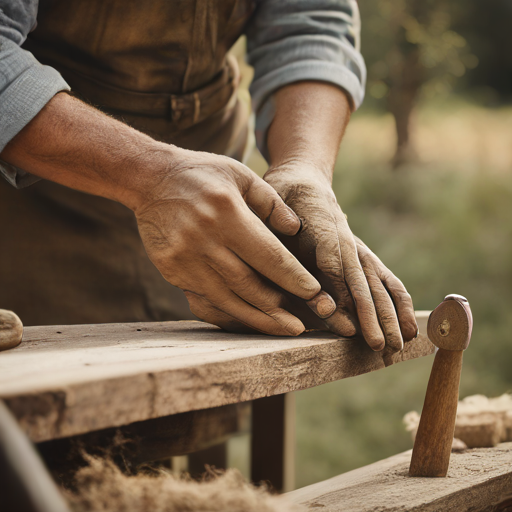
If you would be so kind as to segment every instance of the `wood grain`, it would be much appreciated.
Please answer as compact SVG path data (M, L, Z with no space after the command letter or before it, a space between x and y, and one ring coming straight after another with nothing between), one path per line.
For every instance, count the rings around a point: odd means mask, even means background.
M163 322L156 323L26 327L21 346L0 354L0 393L30 438L36 442L69 436L188 411L220 406L298 390L381 369L393 364L433 353L434 347L423 334L419 336L398 353L374 353L361 339L345 339L324 333L308 333L296 338L281 338L262 335L239 335L227 333L211 325L199 322Z
M459 350L453 351L440 348L436 354L428 384L420 422L415 440L410 470L410 475L420 477L445 477L448 470L453 439L459 394L459 386L462 367L463 352Z
M459 388L462 366L463 352L470 344L473 322L472 313L468 301L460 295L448 295L429 317L427 328L428 337L439 350L437 351L429 380L420 422L415 440L409 475L419 477L445 477L449 467L459 395Z
M292 502L305 506L306 510L329 512L437 512L441 511L478 512L509 511L512 506L512 443L504 443L494 448L480 448L452 454L452 462L446 479L416 478L408 477L408 468L411 457L411 450L406 452L319 483L286 494Z

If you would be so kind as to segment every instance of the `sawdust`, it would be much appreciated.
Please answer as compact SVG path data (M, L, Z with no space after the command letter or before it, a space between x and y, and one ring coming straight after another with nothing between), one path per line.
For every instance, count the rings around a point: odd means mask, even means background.
M63 491L71 507L74 512L291 512L300 510L285 501L283 497L270 494L266 488L249 485L237 470L232 469L222 472L210 470L201 482L194 481L189 478L179 478L163 470L141 472L136 475L126 475L109 459L85 455L88 465L78 470L73 481L73 490L67 489Z

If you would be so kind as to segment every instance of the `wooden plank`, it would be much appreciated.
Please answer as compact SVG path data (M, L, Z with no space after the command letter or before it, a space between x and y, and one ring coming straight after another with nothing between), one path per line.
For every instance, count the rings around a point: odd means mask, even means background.
M399 353L373 352L361 339L343 339L327 333L311 332L296 338L230 334L203 322L158 322L150 323L26 327L22 345L0 354L0 398L4 399L30 438L36 442L69 436L183 412L220 406L298 390L377 370L399 362L431 354L435 347L421 334Z
M308 510L327 512L376 512L380 511L393 512L437 512L443 510L451 510L459 512L508 511L512 510L512 443L504 443L494 448L480 448L452 454L450 467L447 478L418 478L407 476L412 450L403 453L319 483L288 493L287 497L294 503L301 504Z
M246 434L250 433L251 411L251 402L247 402L188 412L134 423L126 426L112 428L74 436L37 443L38 449L46 464L53 471L62 472L67 470L72 471L82 463L81 450L77 452L77 446L92 454L101 454L107 451L114 457L120 457L128 466L136 466L144 463L166 459L206 450L211 447L225 442L234 435Z
M268 481L277 492L287 492L294 489L295 479L295 397L293 393L281 394L253 401L252 406L251 471L251 480L255 482Z

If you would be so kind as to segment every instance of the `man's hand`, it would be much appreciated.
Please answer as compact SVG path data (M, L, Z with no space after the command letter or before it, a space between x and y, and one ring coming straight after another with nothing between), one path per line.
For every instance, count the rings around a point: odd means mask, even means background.
M72 188L118 201L134 211L149 256L167 280L185 290L193 312L201 318L228 329L250 328L273 335L298 335L305 329L302 322L283 308L286 292L306 300L312 310L321 316L329 316L336 307L331 297L320 291L320 285L266 227L262 220L279 233L292 236L300 229L300 221L272 188L243 165L230 158L184 150L158 142L63 93L57 94L29 124L6 147L0 157L6 161L36 175Z
M324 321L330 330L344 336L352 336L359 330L373 350L382 350L386 342L391 349L401 350L404 340L408 341L416 335L417 329L411 298L401 283L363 243L354 237L332 190L332 172L341 139L350 116L350 103L344 91L334 86L317 82L302 82L283 87L274 96L276 112L268 133L268 144L271 166L264 179L270 184L301 219L303 226L299 236L286 238L285 243L335 300L337 304L336 312Z
M264 222L282 235L293 236L300 230L300 221L290 208L285 205L274 189L241 164L229 158L206 153L178 150L171 170L164 174L153 191L135 211L141 236L149 256L165 278L171 283L184 290L193 313L200 318L229 330L241 330L245 326L268 334L281 335L297 335L304 331L304 325L299 319L284 309L285 298L279 287L294 295L310 301L312 309L326 309L329 315L335 308L332 299L320 291L320 285L265 226Z
M328 182L309 178L316 173L306 165L291 166L271 169L264 178L271 185L302 220L303 228L296 237L282 237L283 241L305 266L319 281L323 289L335 299L337 306L336 312L324 321L329 330L343 336L353 336L358 329L373 350L383 350L385 342L395 350L403 349L403 339L408 341L415 337L417 328L411 298L402 284L362 242L354 236Z

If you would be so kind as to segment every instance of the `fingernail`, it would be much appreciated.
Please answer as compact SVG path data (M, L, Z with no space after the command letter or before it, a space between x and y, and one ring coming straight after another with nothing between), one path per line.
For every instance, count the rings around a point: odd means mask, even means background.
M404 342L402 338L396 341L398 342L392 341L391 343L388 339L388 347L394 351L394 352L398 352L404 349Z
M327 318L331 316L336 310L336 304L330 295L323 291L320 292L320 293L307 302L309 307L315 312L315 314L321 318Z
M385 342L380 343L382 344L374 345L370 345L370 347L373 351L378 352L382 351L385 347Z
M336 305L331 297L324 297L318 302L317 307L318 315L322 318L326 318L332 315L336 309Z
M294 236L300 232L302 228L302 222L301 220L295 213L291 208L286 205L287 216L288 218L289 230L290 236Z

